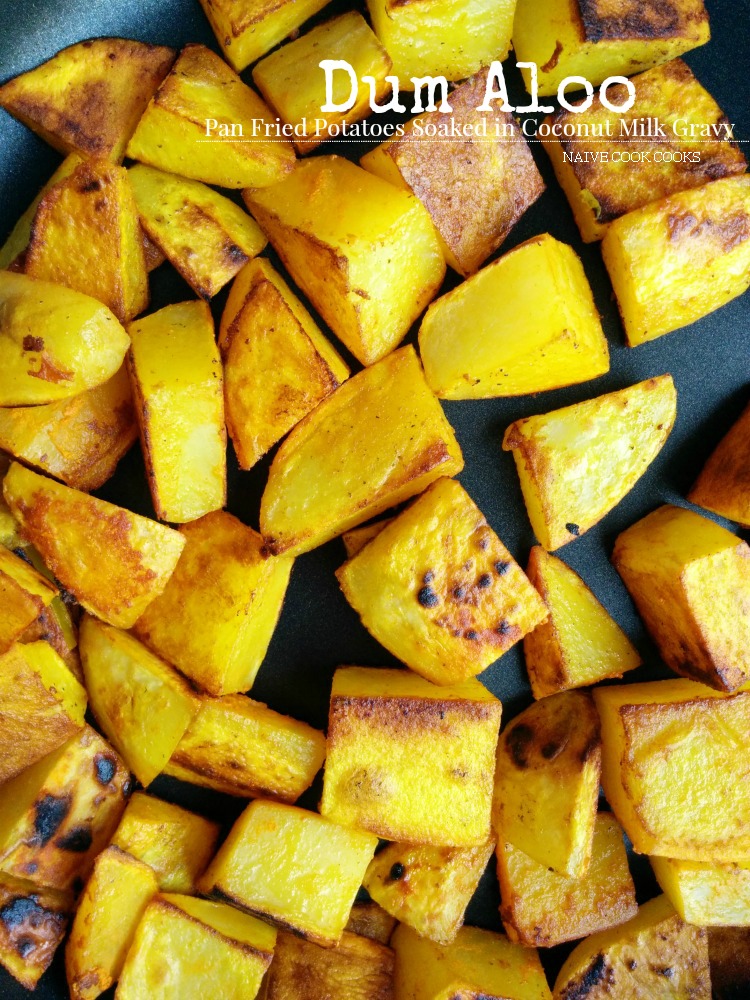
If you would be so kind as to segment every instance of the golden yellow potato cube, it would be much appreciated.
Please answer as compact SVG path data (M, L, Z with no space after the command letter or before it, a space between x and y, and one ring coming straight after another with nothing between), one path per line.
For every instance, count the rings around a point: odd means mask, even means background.
M127 955L117 990L118 1000L154 1000L156 996L195 1000L218 997L224 1000L251 1000L258 994L263 976L271 961L276 938L275 929L226 905L181 895L167 894L157 896L148 906L136 931L133 943Z
M455 435L438 402L429 389L413 347L407 346L347 380L338 390L318 405L289 435L275 455L261 502L260 525L268 549L275 554L299 555L425 490L435 479L456 475L463 467L463 458Z
M148 904L159 888L155 874L147 865L114 846L109 846L98 857L79 902L65 953L67 980L72 1000L94 1000L118 979L137 927Z
M278 713L243 695L232 694L219 698L203 698L197 714L189 725L163 772L181 780L229 794L248 798L263 797L293 803L309 788L323 764L326 746L324 734L304 723Z
M355 529L343 533L342 538L348 559L352 559L356 555L393 519L391 518L384 518Z
M65 933L73 904L72 894L40 886L0 872L0 963L25 989L34 990L39 980L49 966Z
M689 325L714 311L740 295L750 286L750 175L722 179L692 190L681 192L632 212L612 222L602 243L602 253L614 289L628 344L632 347Z
M584 873L573 877L558 873L534 860L520 849L503 841L501 832L497 847L498 873L502 898L501 915L508 938L528 946L549 947L621 924L637 913L635 889L629 868L621 827L610 813L600 813L596 818L590 862Z
M337 997L347 1000L394 1000L393 985L394 952L376 941L345 932L336 948L325 949L287 933L280 933L265 986L267 991L259 995L265 1000L319 1000Z
M416 932L403 923L396 930L391 943L396 955L395 970L395 996L400 1000L484 1000L551 1000L551 994L536 950L512 943L503 935L473 927L462 927L452 945L443 946L419 937Z
M31 565L18 555L0 546L0 654L6 653L13 644L40 615L58 593L57 588L45 577L34 569Z
M376 903L371 902L355 902L346 927L347 932L377 941L387 945L398 921Z
M112 378L121 366L129 345L127 334L111 311L98 300L69 289L7 271L0 271L0 406L38 405L75 396Z
M292 174L271 188L243 192L245 201L291 275L323 319L363 365L373 364L393 350L440 287L446 270L440 243L427 211L414 195L399 189L338 156L324 156L303 161Z
M740 1000L750 979L750 927L711 927L708 931L711 985L713 1000Z
M654 856L650 858L652 868L661 887L680 916L689 923L699 926L750 926L750 861L724 864L692 861Z
M748 406L711 455L688 496L691 502L738 523L744 527L750 527L750 406Z
M666 504L618 535L612 559L666 664L675 671L719 690L734 691L750 679L750 547L733 533L693 511Z
M349 11L320 25L269 55L255 66L252 73L254 82L268 104L294 131L293 143L302 155L326 140L337 136L342 122L357 122L371 114L370 100L380 103L392 88L386 78L393 67L389 56L361 14L356 11ZM321 58L344 60L352 67L357 79L354 102L349 110L341 112L326 112L321 109L327 102L325 76L319 65ZM336 104L348 103L352 87L350 77L339 71L332 76L332 101ZM362 82L365 75L374 78L375 86Z
M408 671L350 667L337 670L333 679L321 813L335 821L397 842L452 847L479 847L487 843L491 834L492 785L502 704L475 679L451 686L438 687Z
M138 417L144 456L154 508L160 519L175 523L193 521L207 513L222 508L226 501L226 443L222 367L218 348L215 341L213 319L207 303L196 300L170 305L127 326L132 343L127 360Z
M3 482L5 500L27 538L38 550L50 571L86 610L112 625L129 629L156 596L162 592L178 560L185 541L179 533L154 521L70 488L13 463Z
M373 636L411 669L436 684L456 684L481 672L545 618L547 612L541 599L465 490L456 480L440 479L386 526L363 549L336 572L342 591Z
M186 546L167 586L134 625L134 634L148 646L211 694L220 695L248 690L252 685L263 660L279 616L293 563L292 558L267 556L261 536L226 512L217 511L179 529Z
M403 134L380 145L360 159L361 167L415 194L427 209L438 233L447 264L465 276L474 273L501 244L526 210L543 193L544 185L529 148L510 113L501 111L499 99L492 102L493 112L477 111L484 98L486 74L478 74L451 92L449 98L451 112L434 111L420 116L405 125ZM453 127L453 123L467 136L474 132L478 138L441 139L438 143L427 135L427 129ZM455 185L460 171L460 195ZM451 176L451 183L446 184L446 176Z
M725 696L691 680L675 680L595 688L593 694L602 722L602 783L606 798L635 848L640 853L694 861L733 862L750 858L750 794L745 775L745 746L750 740L750 692ZM689 794L679 794L676 790L689 790Z
M363 884L372 898L401 923L413 928L421 937L446 945L453 941L463 924L465 912L492 855L495 840L479 847L461 848L446 848L393 843L385 846L375 857L368 868Z
M558 179L570 203L583 240L588 243L602 238L612 220L671 194L701 186L710 181L744 172L747 166L745 156L733 140L731 128L723 112L680 58L633 77L637 100L627 112L606 109L598 95L587 110L570 111L563 108L544 122L555 133L542 139ZM625 105L628 95L623 83L607 88L608 101L616 107ZM633 148L633 137L638 137L637 149L643 156L638 162L623 161L620 154ZM650 124L646 131L656 132L653 121L665 134L640 136L644 120ZM585 155L592 147L592 137L600 157L595 160Z
M267 259L258 259L245 267L232 286L220 328L219 344L223 359L227 426L241 468L249 469L295 425L348 377L349 369L320 330L312 317Z
M198 878L202 875L214 853L220 830L219 825L180 807L141 792L134 792L111 841L112 845L148 866L155 873L159 890L194 895Z
M360 830L347 829L317 814L292 806L258 799L251 803L240 816L199 884L200 891L263 917L323 947L337 946L345 928L354 900L377 844L377 837Z
M709 1000L711 995L707 930L684 924L665 896L659 896L641 906L636 916L624 924L595 934L580 943L570 954L557 977L554 989L554 1000L575 1000L584 996L588 1000Z
M594 87L610 76L623 75L628 76L672 59L708 41L710 37L709 18L702 0L517 0L512 41L518 63L536 63L538 68L538 94L555 95L561 82L568 76L584 76ZM527 66L521 69L527 88L531 89L531 69Z
M265 135L265 125L275 130L274 116L264 103L221 58L203 45L189 44L183 48L170 72L148 105L127 147L127 156L171 173L225 188L259 187L275 183L294 168L296 158L292 144L283 138L272 138Z
M554 550L582 535L611 511L633 487L659 453L670 433L676 416L676 391L671 375L664 375L550 412L517 421L506 430L502 450L513 452L528 515L537 539L547 551Z
M427 381L438 397L449 399L469 399L524 395L593 379L609 371L608 346L582 264L572 248L545 234L530 240L501 257L431 304L419 329L419 344Z
M529 679L534 697L538 699L566 690L588 686L604 679L618 677L642 663L640 655L627 636L577 574L557 557L547 552L539 545L531 549L527 573L530 582L537 588L549 611L549 617L524 638L524 653Z

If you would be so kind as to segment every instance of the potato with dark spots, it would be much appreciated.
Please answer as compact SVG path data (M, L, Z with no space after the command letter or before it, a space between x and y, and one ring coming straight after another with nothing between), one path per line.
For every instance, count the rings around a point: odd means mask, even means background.
M52 961L57 948L63 939L74 904L71 893L43 887L4 873L0 873L0 964L26 989L33 990Z
M748 406L713 452L689 494L688 499L693 503L737 523L746 528L750 527L750 406Z

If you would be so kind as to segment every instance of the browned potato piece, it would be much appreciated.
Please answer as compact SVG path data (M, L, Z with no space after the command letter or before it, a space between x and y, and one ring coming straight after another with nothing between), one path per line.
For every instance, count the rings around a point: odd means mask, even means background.
M346 929L350 933L366 937L384 944L388 943L397 923L396 919L376 903L372 902L356 902L352 908L349 920Z
M750 927L717 927L709 929L708 934L711 984L714 1000L743 1000L750 978Z
M73 906L73 894L39 886L25 880L14 877L3 872L0 876L0 964L26 989L33 990L53 959L56 950L63 938Z
M6 653L10 648L24 633L29 626L41 615L57 594L57 588L26 561L18 555L2 547L0 551L0 654Z
M712 454L687 497L693 503L738 523L744 527L750 527L750 406L748 406Z
M265 1000L326 1000L333 997L343 1000L394 1000L393 983L394 955L391 949L375 941L345 932L337 948L327 949L284 932L278 936L273 960L267 976Z

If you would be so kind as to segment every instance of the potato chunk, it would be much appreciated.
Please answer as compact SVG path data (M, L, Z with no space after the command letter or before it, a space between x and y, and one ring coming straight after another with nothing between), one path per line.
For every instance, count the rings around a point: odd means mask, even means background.
M463 469L463 458L454 432L428 387L414 349L409 345L351 378L296 426L275 455L261 503L260 526L270 552L296 555L309 550L417 494L441 476L453 476Z
M501 914L506 932L511 940L530 946L552 946L621 924L637 913L635 890L628 863L621 827L611 814L601 813L596 818L590 862L585 872L574 878L560 874L534 860L521 850L502 840L502 833L497 848L498 870L502 899Z
M427 311L419 330L419 344L428 383L440 398L463 399L521 395L586 381L609 371L609 352L593 297L581 263L572 248L545 234L522 244L434 302Z
M394 918L376 903L371 902L355 902L350 915L346 928L348 932L385 944L389 941L397 922Z
M527 572L530 581L537 588L549 611L549 617L524 638L524 652L528 674L534 697L538 699L569 689L588 686L606 678L621 677L623 673L640 665L641 657L626 635L578 575L560 559L548 553L540 545L531 549Z
M363 550L336 572L342 590L372 635L411 669L436 684L454 684L480 673L546 617L543 602L462 486L456 480L440 479L381 531Z
M127 334L111 311L99 301L69 289L6 271L0 271L0 406L38 405L74 396L103 383L115 375L122 364L129 345Z
M359 886L377 845L377 837L359 830L350 830L318 815L289 805L257 800L249 805L239 818L200 882L200 890L274 922L323 947L334 947L340 940Z
M73 906L73 894L39 886L0 872L0 963L26 990L34 990L39 980L49 966L64 935Z
M147 107L127 147L128 156L170 173L226 188L258 187L273 184L295 167L295 154L291 143L283 139L264 138L262 134L248 143L247 137L255 135L255 123L274 125L273 116L261 99L214 53L203 45L189 43L181 52L171 71ZM221 140L220 156L213 142L200 141L212 136ZM216 123L207 137L207 123Z
M491 102L494 110L489 112L476 111L484 98L486 74L478 74L449 93L452 112L433 111L407 123L404 134L386 142L367 153L359 162L362 167L390 182L414 193L424 204L439 234L447 263L464 276L474 273L501 244L526 210L543 193L544 185L529 148L510 113L499 110L502 101ZM428 127L442 128L454 122L468 135L473 128L478 137L436 141L424 135ZM423 131L414 131L417 120ZM451 184L446 184L446 175L451 176Z
M677 672L720 690L734 691L750 679L750 547L733 533L693 511L666 504L633 525L617 538L612 558L667 665Z
M150 603L164 588L176 564L184 544L182 536L172 529L109 503L72 489L13 463L3 482L4 497L26 536L39 551L45 563L67 590L73 594L82 606L103 620L122 628L130 627Z
M226 501L226 438L222 370L219 352L215 342L213 320L208 305L197 300L169 305L127 327L132 341L128 364L140 427L142 445L154 507L159 519L175 523L192 521L211 511L221 509Z
M440 287L445 273L445 264L437 236L426 210L415 196L398 189L339 156L325 156L305 161L287 178L267 190L244 191L245 201L294 279L329 326L362 364L371 365L393 350Z
M165 590L147 609L134 625L134 635L214 696L245 691L251 687L265 655L280 613L293 562L289 557L271 557L266 554L261 536L226 512L217 511L181 528L180 533L185 542L185 549Z
M693 681L678 680L595 688L594 698L602 720L602 783L606 797L637 852L680 859L711 862L730 862L750 857L750 790L745 779L745 749L750 731L750 692L724 697ZM679 793L690 788L690 795Z
M561 131L571 124L575 127L575 134L568 138L551 137L542 140L558 179L569 201L584 242L591 242L602 238L613 220L668 195L701 186L712 180L743 173L747 165L745 157L733 140L731 129L721 109L693 75L686 63L677 59L634 77L637 99L627 113L605 108L598 95L588 110L572 112L562 109L546 121ZM645 155L637 163L620 161L620 151L632 149L634 130L644 119L658 122L669 138L639 138L637 149ZM627 95L625 85L617 84L607 89L608 101L616 106L624 105ZM596 151L609 154L606 161L601 157L594 161L581 155L591 148L591 139L586 136L586 129L589 136L596 136ZM667 144L669 150L686 156L666 159L661 152ZM699 137L689 135L692 128L697 128ZM719 132L706 137L712 128ZM690 157L696 153L697 163Z
M58 592L54 585L18 555L0 546L0 655L6 653L14 643L50 604Z
M240 466L248 470L309 412L336 389L349 376L349 369L319 329L312 317L267 259L259 259L246 266L233 284L221 324L219 343L224 363L225 397L228 428Z
M350 667L337 670L334 676L329 721L327 754L321 812L339 823L368 830L392 841L439 846L480 847L489 840L495 754L502 707L500 702L475 679L449 687L438 687L407 671Z
M709 18L702 0L571 0L518 0L513 29L513 45L517 62L535 62L538 67L539 94L554 95L564 77L583 75L594 87L613 75L629 75L665 62L707 42L710 37ZM521 69L528 90L531 80L531 71L528 66Z
M630 921L618 927L595 934L579 944L568 957L557 978L554 989L554 1000L577 1000L582 997L590 1000L710 1000L711 994L707 933L705 929L690 926L682 921L663 895L644 904Z
M750 176L745 175L715 181L702 187L678 193L640 209L612 222L602 243L602 253L612 282L629 346L637 346L695 322L742 294L750 285Z
M651 864L660 886L682 918L689 923L701 926L717 925L722 926L750 926L750 861L724 864L652 857Z
M748 406L712 454L687 497L691 502L738 523L744 527L750 527L750 406Z
M670 433L676 416L676 392L671 375L663 375L596 398L577 403L552 412L519 420L506 429L502 449L513 452L528 515L536 537L546 550L554 550L583 534L602 519L633 487L659 453Z
M127 143L148 102L168 72L175 56L173 49L120 38L95 38L69 46L41 65L13 79L0 88L0 105L61 152L66 153L76 151L87 156L105 157L114 162L122 162Z
M329 997L341 997L347 1000L394 1000L393 985L394 954L391 949L374 941L345 932L337 948L323 949L314 944L286 933L279 934L272 964L269 971L263 1000L322 1000Z

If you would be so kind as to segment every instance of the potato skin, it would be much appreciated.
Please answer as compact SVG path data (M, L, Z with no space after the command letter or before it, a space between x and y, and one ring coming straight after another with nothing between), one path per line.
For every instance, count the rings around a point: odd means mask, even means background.
M394 954L389 947L345 931L336 949L323 949L312 943L283 932L278 936L273 962L268 974L264 1000L319 1000L323 997L345 996L347 1000L394 1000L393 983Z

